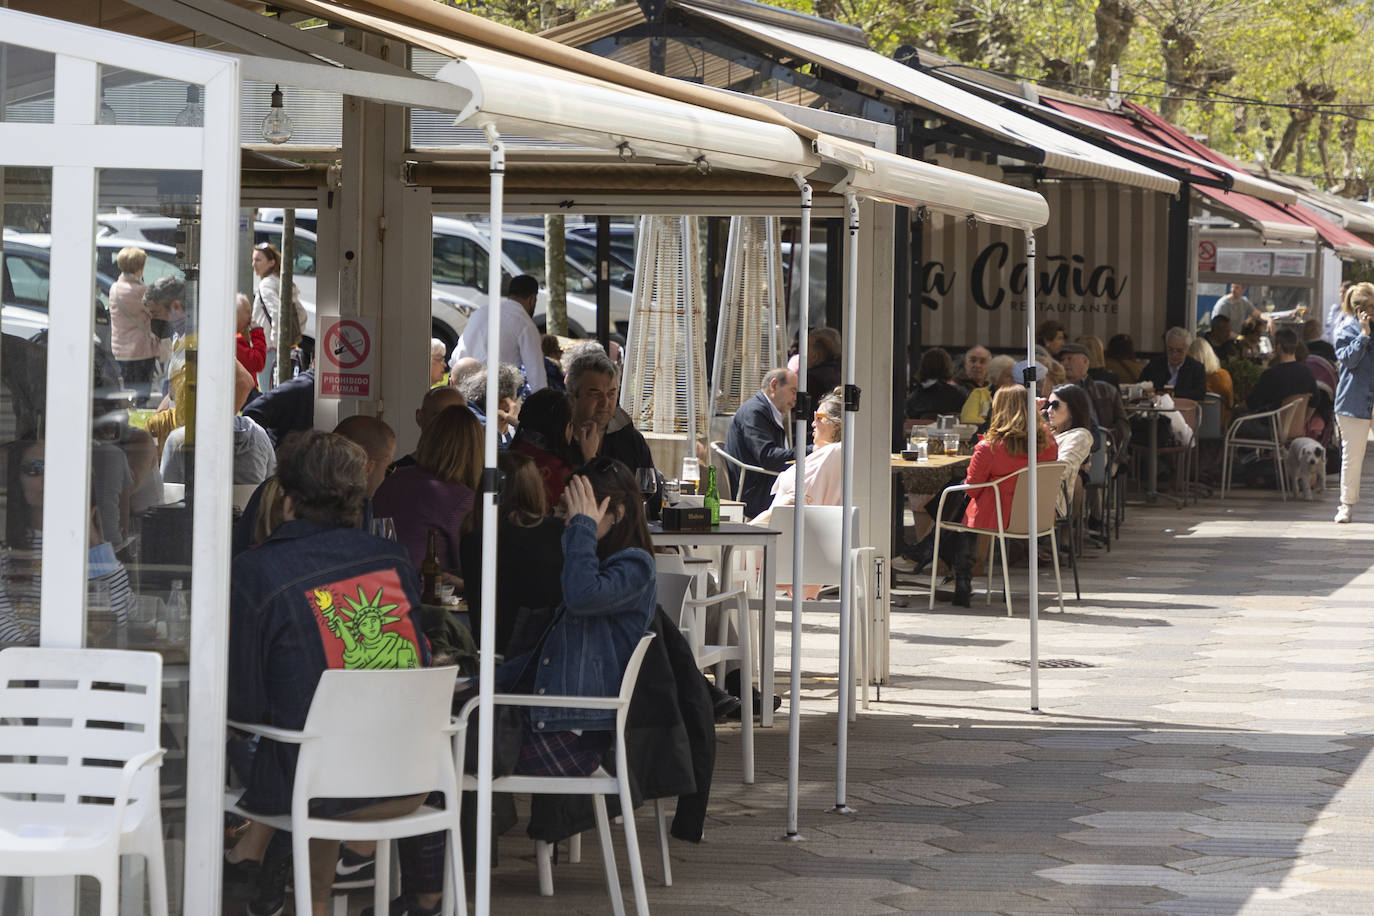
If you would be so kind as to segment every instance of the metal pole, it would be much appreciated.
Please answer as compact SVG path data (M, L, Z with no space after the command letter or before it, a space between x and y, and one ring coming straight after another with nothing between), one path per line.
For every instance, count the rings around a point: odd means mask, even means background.
M684 336L686 347L685 367L687 423L687 441L685 455L696 456L697 427L696 418L695 370L698 355L695 350L696 342L693 336L694 312L697 304L694 300L693 291L696 287L690 276L684 275ZM682 262L685 268L695 263L695 247L692 243L694 237L689 231L689 220L696 220L693 216L681 216Z
M1028 464L1029 532L1038 531L1037 460L1037 449L1039 417L1036 400L1037 390L1034 331L1035 326L1036 254L1036 242L1032 229L1025 231L1027 271L1027 366L1025 377L1028 390L1027 444ZM1038 552L1036 542L1033 537L1029 542L1029 599L1031 711L1039 712L1038 693Z
M485 431L484 468L482 483L483 515L483 574L481 596L482 620L496 621L497 504L498 496L497 446L498 424L496 420L500 358L501 268L505 147L494 127L486 125L485 132L489 148L491 252L489 267L487 350L488 358L486 401L488 416ZM480 645L478 727L478 781L476 825L475 913L480 916L490 913L491 841L491 810L492 806L495 626L482 628Z
M854 678L851 664L854 584L850 559L853 548L851 517L853 510L854 439L859 401L856 384L859 213L857 196L852 191L845 194L849 248L846 260L846 296L843 329L846 351L844 360L845 394L844 400L845 420L842 425L843 484L842 489L841 593L839 645L839 705L837 719L837 773L835 813L853 813L846 803L848 734L848 723L854 707Z
M800 293L798 329L799 345L798 395L794 410L795 500L793 536L791 649L788 746L789 758L787 793L787 826L784 840L801 841L797 823L799 778L801 685L800 680L804 568L803 555L805 500L804 468L806 453L806 418L809 406L809 394L801 389L807 366L807 317L809 313L809 273L812 189L800 173L794 173L793 178L801 193L799 244L793 245L794 271L800 261ZM772 703L772 697L761 697L761 703ZM764 659L762 664L771 664L771 660Z

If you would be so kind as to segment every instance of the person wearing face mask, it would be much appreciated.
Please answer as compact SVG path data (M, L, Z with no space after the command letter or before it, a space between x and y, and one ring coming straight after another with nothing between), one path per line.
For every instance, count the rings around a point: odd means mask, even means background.
M1339 366L1339 376L1335 399L1335 418L1341 432L1342 446L1340 484L1340 504L1334 519L1335 523L1349 523L1359 497L1360 477L1374 409L1374 344L1370 341L1374 328L1374 284L1364 282L1351 285L1342 296L1341 307L1344 318L1336 328L1334 344Z
M160 378L166 378L175 343L183 337L187 330L187 318L185 304L185 283L173 275L159 279L145 289L143 303L150 317L150 330L158 339L156 363ZM168 393L162 389L161 394Z

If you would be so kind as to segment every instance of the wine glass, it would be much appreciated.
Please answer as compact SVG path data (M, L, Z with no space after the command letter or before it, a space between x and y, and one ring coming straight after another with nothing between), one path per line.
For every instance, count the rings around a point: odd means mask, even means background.
M658 475L655 469L651 467L642 467L635 470L636 479L645 503L646 516L650 513L650 501L658 490Z
M377 536L393 541L398 540L394 519L390 517L374 517L371 522L371 533Z

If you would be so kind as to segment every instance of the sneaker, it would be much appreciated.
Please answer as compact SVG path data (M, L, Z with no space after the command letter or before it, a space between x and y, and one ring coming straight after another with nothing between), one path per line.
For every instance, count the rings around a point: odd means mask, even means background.
M895 556L890 559L890 563L892 567L899 572L906 573L913 573L917 571L917 564L912 560L903 556Z
M334 887L371 884L375 875L375 855L362 855L354 852L344 845L341 849L335 872Z
M1342 503L1339 506L1336 514L1334 518L1334 523L1351 523L1352 509L1351 505Z
M262 864L256 892L246 909L247 916L281 916L285 909L287 880L292 871L292 860L288 855L277 858L266 858Z

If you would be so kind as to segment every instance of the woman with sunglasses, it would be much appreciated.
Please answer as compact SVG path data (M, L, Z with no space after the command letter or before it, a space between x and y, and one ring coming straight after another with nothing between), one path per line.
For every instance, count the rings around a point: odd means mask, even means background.
M1058 459L1067 462L1063 480L1068 491L1073 492L1076 487L1080 468L1092 450L1094 438L1091 428L1091 406L1086 391L1077 384L1062 384L1054 388L1044 408L1044 417L1054 434L1058 451ZM1062 487L1056 504L1061 518L1069 511L1064 489Z
M497 672L498 689L514 692L582 696L610 696L618 693L624 668L655 612L657 592L652 546L636 478L626 466L612 459L594 459L569 478L562 498L567 518L562 538L563 562L561 577L563 603L536 649L506 661ZM599 766L615 726L615 711L530 707L515 772L527 775L586 776Z
M843 406L843 388L836 388L821 398L811 425L815 448L806 458L803 470L806 505L840 505L842 498L843 468L842 460ZM795 474L792 470L785 470L775 479L773 500L767 509L750 521L753 525L767 526L774 507L796 505Z
M259 376L259 389L265 393L274 386L273 378L277 357L278 334L277 325L280 314L281 292L281 253L269 242L261 242L254 247L252 258L252 268L259 281L253 307L253 324L264 329L267 341L267 354L265 366ZM300 301L298 290L293 282L291 294L300 333L304 331L307 318L305 310Z
M45 477L45 447L42 441L17 442L10 448L7 472L6 546L10 549L0 596L0 643L37 644L40 613L43 504ZM97 604L90 599L100 595L102 603L107 598L116 629L125 628L136 600L124 568L115 555L113 547L102 533L99 512L93 501L89 519L89 552L87 564L88 608L95 610Z

